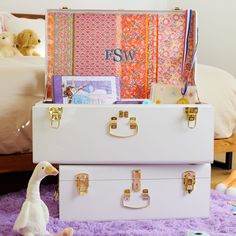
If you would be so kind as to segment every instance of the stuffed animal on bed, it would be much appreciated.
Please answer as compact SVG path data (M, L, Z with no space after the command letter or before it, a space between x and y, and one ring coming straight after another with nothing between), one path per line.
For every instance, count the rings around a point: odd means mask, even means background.
M39 53L36 52L35 49L40 42L40 40L38 36L33 30L30 29L26 29L22 31L17 35L16 43L18 50L25 56L40 56Z
M52 166L49 162L43 161L36 166L30 179L28 185L27 190L26 199L23 204L19 214L14 225L13 230L19 233L24 236L39 236L37 235L47 236L51 235L58 236L73 236L73 228L65 228L63 232L58 234L51 234L45 229L49 221L49 213L48 208L42 200L40 196L40 183L42 179L49 175L54 175L54 176L58 174L58 170Z
M10 32L4 32L0 33L0 57L9 57L22 56L22 55L18 50L16 47L16 38L15 34L14 34Z

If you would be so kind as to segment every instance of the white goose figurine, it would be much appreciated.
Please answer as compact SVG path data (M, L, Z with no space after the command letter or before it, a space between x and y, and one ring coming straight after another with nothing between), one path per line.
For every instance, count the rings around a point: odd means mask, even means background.
M26 199L22 206L21 210L18 216L14 225L13 230L19 233L24 236L43 236L52 235L47 231L46 227L49 221L49 213L48 208L45 203L41 200L40 195L40 191L39 189L41 180L45 177L49 175L53 175L55 176L60 172L48 162L42 161L36 166L32 175L29 181L27 189ZM60 236L69 236L73 235L73 228L66 228L63 232L55 235Z

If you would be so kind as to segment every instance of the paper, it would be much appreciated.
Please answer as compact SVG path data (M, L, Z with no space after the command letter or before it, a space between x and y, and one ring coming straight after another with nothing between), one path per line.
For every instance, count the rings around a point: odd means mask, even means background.
M119 77L110 76L112 77L104 76L53 76L53 83L54 103L73 104L111 104L115 101L120 99L120 94Z
M176 104L178 100L182 98L183 97L181 93L181 86L168 85L162 84L152 84L150 98L154 103L159 104ZM197 101L197 95L196 86L188 86L187 92L186 93L184 97L185 98L189 101L190 104L195 104Z

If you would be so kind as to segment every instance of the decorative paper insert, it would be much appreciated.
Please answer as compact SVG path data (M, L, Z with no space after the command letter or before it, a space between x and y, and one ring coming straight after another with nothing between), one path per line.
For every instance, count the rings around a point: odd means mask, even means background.
M151 83L158 82L164 84L181 85L182 64L184 45L184 39L186 24L186 11L161 12L153 13L131 12L93 11L89 12L68 10L64 11L58 10L48 11L48 49L47 98L52 97L52 75L58 75L81 76L120 76L121 98L149 98ZM186 67L183 74L187 76L193 54L195 37L194 33L195 21L193 20L189 43L189 54ZM193 73L192 71L189 84L194 86Z

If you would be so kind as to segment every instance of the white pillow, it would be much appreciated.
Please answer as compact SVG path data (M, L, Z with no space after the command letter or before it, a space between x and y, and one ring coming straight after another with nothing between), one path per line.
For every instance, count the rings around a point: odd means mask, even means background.
M215 138L227 138L231 136L236 130L236 79L232 75L225 71L215 67L203 65L197 65L197 77L196 82L198 90L199 97L202 102L212 104L215 110Z
M6 30L7 31L17 34L23 30L26 29L31 29L37 33L41 41L36 50L40 55L44 57L45 55L45 20L41 19L33 19L19 18L14 16L9 13L0 13L0 20L2 16L3 20L4 18L4 22L3 26Z

